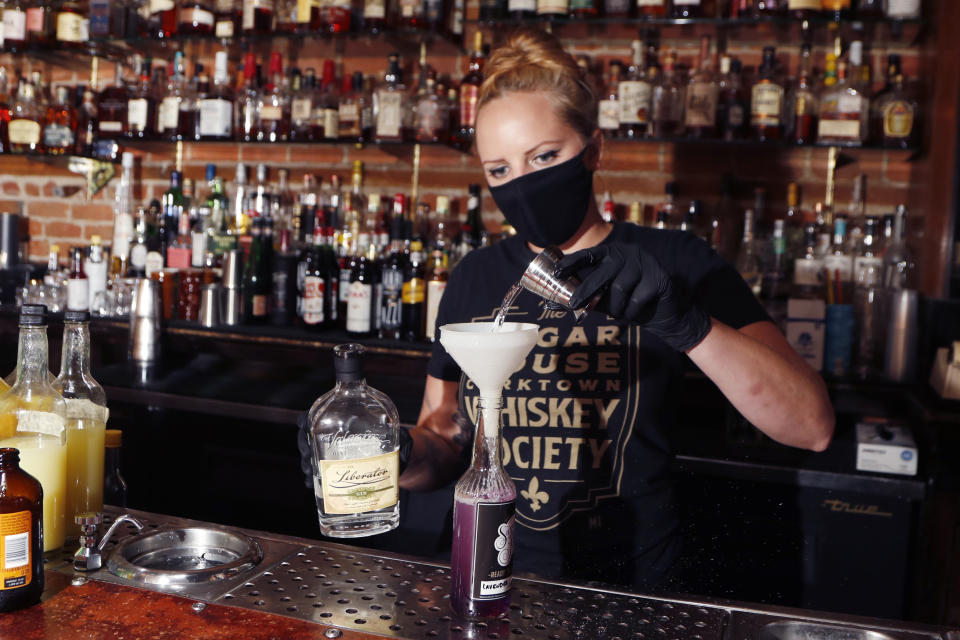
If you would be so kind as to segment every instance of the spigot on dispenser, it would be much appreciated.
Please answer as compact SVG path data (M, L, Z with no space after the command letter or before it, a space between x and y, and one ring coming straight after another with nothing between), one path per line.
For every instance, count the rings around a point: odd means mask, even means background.
M128 522L134 525L139 533L144 527L136 518L126 514L119 516L111 525L98 544L96 536L98 527L102 520L102 515L97 512L86 512L75 516L75 522L81 527L81 533L79 537L80 547L74 554L74 570L79 571L92 571L99 570L102 566L102 557L101 552L120 524L124 522Z

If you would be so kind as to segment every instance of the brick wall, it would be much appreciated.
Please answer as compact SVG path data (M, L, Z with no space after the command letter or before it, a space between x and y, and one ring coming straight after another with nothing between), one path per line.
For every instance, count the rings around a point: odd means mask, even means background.
M686 143L637 143L609 140L596 179L598 195L608 189L623 207L634 201L652 205L661 199L665 182L677 181L681 200L703 199L709 214L719 195L720 175L726 171L738 177L744 207L750 204L752 187L766 187L771 211L784 207L787 182L799 181L805 207L824 199L827 150L819 148L778 148ZM0 155L0 208L24 213L29 220L31 259L43 259L51 242L67 245L86 243L92 234L111 237L111 202L115 181L99 193L89 198L83 177L69 172L62 164ZM305 172L327 177L335 172L348 181L352 161L364 161L366 190L389 196L397 192L410 193L413 150L406 146L307 145L203 144L184 144L183 166L186 176L202 183L206 162L216 163L219 175L232 181L236 162L290 168L292 185L299 185ZM930 159L921 153L916 158L903 151L845 151L836 184L836 210L846 210L856 175L868 174L868 212L889 214L897 203L906 202L912 214L909 230L921 270L943 268L923 261L924 221L929 199ZM385 41L356 38L343 42L282 42L277 45L287 61L294 57L298 66L320 69L323 58L333 58L346 72L382 73L387 52L399 50L408 69L417 61L418 43L400 38ZM901 53L907 77L916 79L918 92L924 97L924 117L929 111L937 36L934 23L923 28L908 25L902 35L891 34L886 25L866 25L867 58L872 61L878 88L887 53ZM427 146L421 150L420 197L432 205L435 195L448 195L462 208L468 183L482 181L482 173L474 157L451 149ZM589 55L596 69L605 68L610 59L630 60L630 41L639 36L636 25L568 25L555 30L574 52ZM776 44L780 63L795 71L799 50L799 27L763 25L731 29L720 35L723 46L750 67L757 65L763 45ZM132 148L138 159L138 199L160 198L174 163L174 144L154 143ZM39 61L3 56L4 65L27 72L39 68L47 79L73 84L89 81L89 71L84 60ZM681 64L695 63L701 34L718 38L714 27L662 27L659 48L677 50ZM466 56L449 43L433 43L428 60L442 74L458 78L466 64ZM819 71L826 52L832 49L832 36L820 26L814 44L814 60ZM215 47L205 44L187 48L188 60L200 59L210 68ZM487 226L496 227L501 219L489 197L483 197ZM112 79L112 65L100 65L100 82ZM268 43L257 43L258 58L266 61ZM476 0L470 0L468 17L476 14ZM925 130L925 147L937 132ZM738 221L730 220L726 226L735 234ZM231 63L236 64L242 52L233 51ZM853 36L845 26L845 41ZM502 38L501 31L486 37Z

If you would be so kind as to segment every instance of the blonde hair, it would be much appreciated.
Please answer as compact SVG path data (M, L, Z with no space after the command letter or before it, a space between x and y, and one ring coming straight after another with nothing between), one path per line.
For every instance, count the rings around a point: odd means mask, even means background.
M484 80L480 88L477 106L477 113L487 103L511 92L547 92L557 108L560 117L586 140L590 139L597 127L597 114L596 99L578 64L555 37L538 28L525 28L512 33L504 44L493 51L484 68Z

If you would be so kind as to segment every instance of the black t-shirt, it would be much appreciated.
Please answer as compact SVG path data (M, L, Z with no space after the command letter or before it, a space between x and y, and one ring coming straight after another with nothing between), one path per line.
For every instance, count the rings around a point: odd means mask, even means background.
M674 562L679 551L678 519L669 473L672 452L665 434L673 421L673 405L685 357L636 325L621 322L599 312L589 312L579 325L570 313L547 309L542 299L524 290L506 320L539 324L539 339L521 370L513 374L503 392L503 464L517 486L515 568L545 577L599 580L641 587L654 586ZM737 272L702 241L685 232L659 230L618 222L604 241L634 244L652 254L692 300L717 320L736 328L769 318ZM448 323L493 320L509 287L518 281L535 254L516 237L468 254L452 272L438 312L437 327ZM429 375L448 381L461 380L461 369L437 341L428 366ZM477 388L467 380L461 382L460 410L472 421L476 416Z

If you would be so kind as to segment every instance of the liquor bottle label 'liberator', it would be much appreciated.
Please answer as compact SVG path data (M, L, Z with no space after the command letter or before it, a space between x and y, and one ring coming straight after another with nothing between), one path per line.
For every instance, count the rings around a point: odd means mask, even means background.
M324 511L330 514L348 514L369 512L394 506L398 501L398 450L385 454L369 457L339 460L331 459L319 461Z

